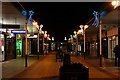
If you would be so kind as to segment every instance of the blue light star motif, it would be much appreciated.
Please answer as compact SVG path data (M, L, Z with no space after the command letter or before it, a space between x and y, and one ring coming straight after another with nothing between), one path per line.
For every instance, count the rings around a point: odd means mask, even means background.
M29 11L29 16L28 23L31 24L32 24L32 17L34 13L31 9L31 11Z
M98 12L94 11L93 14L95 18L95 19L92 25L96 26L97 28L98 26Z
M22 13L26 18L27 16L27 11L23 10Z
M106 11L101 11L100 14L100 20L104 19L102 18L108 13Z

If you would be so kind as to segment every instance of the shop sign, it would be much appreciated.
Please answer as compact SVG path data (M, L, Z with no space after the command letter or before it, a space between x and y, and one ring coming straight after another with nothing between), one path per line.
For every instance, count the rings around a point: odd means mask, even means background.
M11 33L18 34L25 34L26 32L26 30L11 30Z

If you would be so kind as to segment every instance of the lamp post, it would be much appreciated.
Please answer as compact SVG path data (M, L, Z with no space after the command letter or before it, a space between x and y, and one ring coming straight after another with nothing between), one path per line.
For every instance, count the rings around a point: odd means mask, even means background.
M82 25L78 26L80 27L80 30L78 32L82 34L83 36L84 34L84 53L83 51L84 55L84 60L85 58L85 33L84 26Z
M84 37L84 60L85 58L85 51L86 53L85 46L86 48L85 44L86 40L85 42L85 31L88 27L88 25L80 25L79 28L80 26L80 30L78 31L79 35L81 33Z
M97 27L99 26L99 44L100 50L99 48L100 52L100 67L102 67L102 42L101 37L102 39L101 32L102 34L102 29L100 17L102 17L99 15L101 14L95 11L93 13L95 17L95 21L94 21L93 25Z
M86 47L85 41L86 42L85 38L86 40L85 35L85 31L88 27L88 25L86 25L83 27L83 31L84 39L84 60L85 58L86 48L85 50Z
M37 57L39 60L39 33L40 27L39 27L37 22L34 21L33 23L33 27L34 25L36 27L38 31L37 40L37 45L38 43L37 47L37 51L38 57Z
M100 67L102 67L102 39L101 41L102 35L101 37L102 32L102 28L100 18L98 24L99 22L99 34L100 38L99 36L100 42Z
M74 33L76 37L76 50L75 50L77 54L78 48L78 41L77 32L75 30Z
M44 50L46 50L45 46L47 45L45 45L47 36L47 31L45 31L44 34L44 43L43 47L44 45L43 50L43 56L45 52Z
M42 24L39 26L38 33L38 60L39 58L40 49L39 51L40 47L39 49L40 46L39 45L39 40L41 32L42 34L42 29L43 25Z
M25 49L26 53L25 54L25 67L27 67L27 54L28 56L27 51L28 53L27 48L28 50L27 43L28 43L27 39L27 35L28 31L27 28L28 24L28 20L26 18L26 28L25 41L26 44L25 47L26 45Z
M44 54L44 36L45 32L43 31L42 30L43 38L43 49L42 54Z
M38 45L37 49L38 55L38 60L39 58L39 34L40 28L39 26L38 31L37 42L37 47Z
M27 62L28 50L27 52L28 48L28 43L27 39L28 27L27 29L28 25L28 22L31 26L32 22L32 17L34 13L31 9L31 11L29 11L29 15L28 16L28 12L24 10L23 9L22 13L26 18L26 27L24 28L26 28L25 41L26 45L25 43L25 67L27 67Z
M102 39L101 41L102 35L101 37L102 32L102 28L101 23L102 23L101 19L106 15L106 12L105 11L101 12L98 12L94 11L93 14L95 18L95 19L92 25L96 26L97 28L99 25L99 39L100 53L100 67L102 67ZM112 6L114 6L115 9L117 7L120 6L120 1L116 0L115 0L111 2Z
M33 24L38 30L37 43L37 50L38 54L37 52L38 56L38 60L39 58L39 39L41 32L42 34L42 29L43 25L42 24L39 26L38 27L38 23L34 21Z

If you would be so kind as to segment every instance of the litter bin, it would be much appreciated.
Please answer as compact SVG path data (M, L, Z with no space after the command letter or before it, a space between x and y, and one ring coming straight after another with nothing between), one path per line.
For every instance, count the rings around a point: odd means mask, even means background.
M71 63L70 56L70 54L64 54L63 61L63 66L68 65L72 64Z

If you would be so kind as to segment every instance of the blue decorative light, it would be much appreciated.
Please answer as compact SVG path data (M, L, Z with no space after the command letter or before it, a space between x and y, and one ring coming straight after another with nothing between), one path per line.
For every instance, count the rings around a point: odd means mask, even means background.
M27 16L27 11L23 10L22 13L26 18Z
M29 16L28 23L31 24L32 24L32 17L34 13L31 9L31 11L29 11Z
M104 19L102 18L108 13L106 11L102 10L100 13L100 20Z
M98 12L94 11L93 14L95 18L95 19L92 25L96 26L97 28L98 26Z
M99 19L102 20L103 18L107 13L106 11L102 10L103 11L99 11L101 12L99 13L95 11L94 10L93 14L95 18L95 19L92 25L96 26L97 27L98 27L98 23ZM98 20L98 16L99 14L99 18Z
M25 17L26 15L27 20L28 18L28 22L30 29L31 34L33 32L32 25L32 17L34 13L31 9L31 12L30 10L28 14L27 11L23 10L22 13Z
M11 33L18 34L25 34L26 32L26 30L11 30Z

